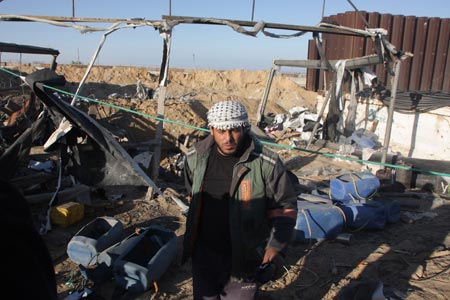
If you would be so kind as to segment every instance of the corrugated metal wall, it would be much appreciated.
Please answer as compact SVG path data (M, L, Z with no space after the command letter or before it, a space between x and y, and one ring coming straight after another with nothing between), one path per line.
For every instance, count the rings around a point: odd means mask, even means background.
M398 91L450 91L450 19L432 18L373 13L361 12L372 28L382 28L388 31L386 39L398 49L413 53L413 57L402 61L398 86ZM325 55L327 59L348 59L376 53L372 39L332 34L322 34ZM327 17L323 21L359 29L365 29L365 23L357 12L348 12ZM307 89L316 91L323 89L323 73L318 70L307 69ZM390 87L390 80L384 65L377 65L372 68L376 73L380 81L386 86ZM320 57L312 39L309 43L308 60L316 60ZM328 74L327 82L332 78Z

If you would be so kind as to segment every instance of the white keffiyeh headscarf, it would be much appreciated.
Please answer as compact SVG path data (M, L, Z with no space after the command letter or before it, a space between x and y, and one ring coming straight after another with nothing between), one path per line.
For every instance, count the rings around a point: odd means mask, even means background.
M246 127L250 126L246 109L242 104L236 101L223 101L217 103L213 105L207 113L208 127L211 127L222 130L226 130L235 128L240 127Z

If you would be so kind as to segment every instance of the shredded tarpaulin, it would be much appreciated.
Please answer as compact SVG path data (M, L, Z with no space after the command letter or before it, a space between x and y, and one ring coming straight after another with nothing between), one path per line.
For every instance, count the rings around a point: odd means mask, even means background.
M362 68L361 68L363 80L364 84L370 87L373 83L373 80L377 78L377 75L370 69L366 67Z
M354 132L356 128L357 106L357 100L355 95L356 91L356 83L355 72L351 70L351 98L350 103L348 107L348 113L345 122L344 134L345 136L349 136L352 132Z
M337 71L336 86L336 98L339 104L339 109L341 112L344 108L344 106L342 94L342 83L344 78L345 72L345 70L346 60L338 60L335 65Z

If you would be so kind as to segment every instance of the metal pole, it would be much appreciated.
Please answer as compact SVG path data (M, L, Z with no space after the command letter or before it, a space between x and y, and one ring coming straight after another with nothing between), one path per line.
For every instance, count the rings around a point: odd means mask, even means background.
M392 84L391 99L388 110L388 117L387 121L386 128L384 143L384 147L381 160L381 163L385 163L389 146L392 127L393 117L394 110L397 90L399 73L400 73L400 68L401 62L402 61L398 60L395 62L394 74L395 72Z
M172 8L171 10L172 5L171 4L171 0L169 0L169 16L171 16L171 12Z
M251 21L255 20L254 19L254 12L255 4L255 0L253 0L252 3L252 14Z
M324 17L325 8L325 4L326 0L323 0L322 15L322 21Z
M72 17L75 17L75 0L72 0Z

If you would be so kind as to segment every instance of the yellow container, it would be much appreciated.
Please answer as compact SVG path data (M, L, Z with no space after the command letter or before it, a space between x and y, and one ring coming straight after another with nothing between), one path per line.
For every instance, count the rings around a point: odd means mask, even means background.
M84 216L84 205L80 203L76 202L68 202L61 205L54 207L53 208L50 214L50 216L52 223L56 224L61 227L67 227L81 220Z

